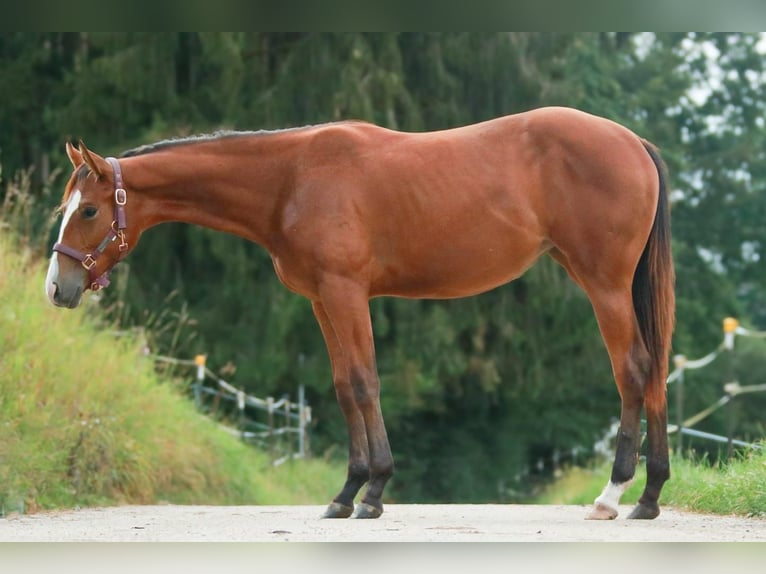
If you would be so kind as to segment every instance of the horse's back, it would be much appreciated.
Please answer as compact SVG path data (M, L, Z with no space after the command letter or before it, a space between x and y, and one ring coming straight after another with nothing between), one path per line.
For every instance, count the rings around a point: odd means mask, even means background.
M445 210L454 209L464 212L464 201L483 202L489 208L510 195L516 207L538 203L548 211L555 211L553 204L568 203L567 195L581 201L591 194L604 201L623 200L657 186L656 170L639 137L627 128L610 120L570 108L546 107L455 128L429 132L400 132L361 122L334 125L335 134L321 138L319 146L326 152L329 144L342 155L341 162L355 194L367 195L376 208L382 207L377 201L389 201L393 203L422 202L429 210L438 202ZM340 171L333 169L332 176L337 180Z

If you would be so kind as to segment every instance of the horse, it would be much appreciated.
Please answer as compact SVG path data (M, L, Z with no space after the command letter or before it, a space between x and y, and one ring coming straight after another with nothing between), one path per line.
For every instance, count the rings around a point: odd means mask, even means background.
M47 272L45 292L55 306L77 308L84 291L105 288L111 268L134 248L144 230L167 221L185 222L229 233L257 243L269 252L278 278L288 289L309 299L329 354L335 392L350 435L346 481L322 516L326 518L377 518L383 513L383 490L395 469L380 403L380 388L368 300L382 296L439 299L473 296L511 282L546 254L560 264L590 299L609 358L621 402L620 425L610 478L585 519L615 519L621 495L634 478L641 442L641 412L646 412L646 485L629 518L651 519L659 515L659 492L670 476L667 434L666 376L675 314L674 271L671 249L667 170L658 148L619 123L570 108L544 107L450 129L412 134L353 120L274 131L226 132L161 141L106 159L79 143L65 145L73 168L60 205L63 216ZM355 508L354 501L366 482L367 489Z

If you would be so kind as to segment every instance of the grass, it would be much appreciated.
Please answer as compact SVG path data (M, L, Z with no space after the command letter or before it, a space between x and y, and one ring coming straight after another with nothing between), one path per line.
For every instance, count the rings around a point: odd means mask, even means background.
M330 500L345 475L345 468L318 460L297 460L275 468L270 465L267 454L242 443L220 430L213 422L199 415L190 401L182 396L177 383L159 378L150 362L140 356L140 342L126 337L114 338L103 328L99 307L87 301L76 311L54 309L44 296L44 273L41 263L0 230L0 513L123 503L268 504L324 503Z
M766 517L766 448L744 453L728 462L711 463L705 459L698 460L676 457L671 460L671 479L665 484L659 503L681 509L715 514ZM569 468L562 477L534 501L543 504L591 504L610 478L611 464L606 462L592 469ZM638 500L645 482L645 465L640 465L636 473L636 480L622 498L621 503L633 504Z

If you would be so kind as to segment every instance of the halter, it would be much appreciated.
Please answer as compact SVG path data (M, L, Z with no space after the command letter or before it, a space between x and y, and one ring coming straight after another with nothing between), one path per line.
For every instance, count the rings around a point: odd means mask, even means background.
M128 249L128 244L125 238L126 220L125 206L127 201L127 193L124 186L121 170L118 160L112 157L105 158L113 167L115 188L114 195L115 206L114 211L114 219L107 234L95 250L89 253L84 253L61 243L57 243L52 247L53 251L66 255L80 262L89 273L90 285L91 290L97 291L108 286L110 282L109 277L110 268L97 277L94 271L97 259L115 239L120 238L119 251L120 253L114 264L120 261L125 255Z

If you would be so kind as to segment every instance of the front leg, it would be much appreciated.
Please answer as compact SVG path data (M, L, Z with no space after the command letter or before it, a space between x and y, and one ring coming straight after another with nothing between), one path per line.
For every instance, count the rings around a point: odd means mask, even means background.
M361 487L369 480L369 458L366 432L363 417L355 401L350 381L349 369L334 330L321 303L313 302L313 310L326 344L331 363L336 396L346 421L349 434L349 457L347 479L342 489L328 506L321 518L346 518L352 515L354 508L354 500Z
M344 488L334 501L344 506L350 503L367 478L369 483L366 493L352 516L358 518L376 518L383 513L382 498L384 487L393 473L393 460L379 402L379 381L377 371L367 291L351 279L338 276L324 277L320 290L320 303L315 305L315 314L322 317L320 324L324 322L323 333L329 329L335 338L328 346L333 366L334 382L340 405L348 424L350 439L349 474Z
M349 435L349 456L347 478L342 490L337 494L324 513L322 518L348 518L354 510L354 499L359 491L369 478L369 460L367 440L363 418L354 401L350 385L347 380L335 378L334 382L337 397L347 423Z

